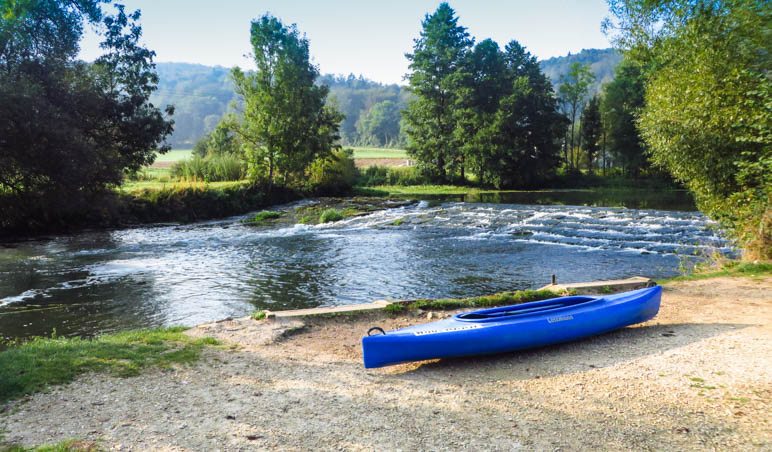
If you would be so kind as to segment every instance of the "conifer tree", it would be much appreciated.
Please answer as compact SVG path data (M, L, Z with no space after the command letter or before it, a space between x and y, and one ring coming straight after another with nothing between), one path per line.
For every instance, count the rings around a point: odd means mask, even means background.
M416 159L426 173L439 181L447 181L449 169L453 170L460 159L460 145L454 134L456 127L456 111L457 91L459 80L459 66L473 42L465 28L459 25L453 9L446 3L441 3L435 13L425 17L420 37L416 39L413 53L406 55L410 62L411 73L407 75L410 90L417 97L409 106L405 116L409 140L407 148L409 154Z

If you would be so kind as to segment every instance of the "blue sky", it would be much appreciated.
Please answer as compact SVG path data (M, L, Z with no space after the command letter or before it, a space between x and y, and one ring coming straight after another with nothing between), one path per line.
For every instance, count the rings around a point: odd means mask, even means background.
M402 83L402 77L409 70L404 54L411 51L414 39L418 36L424 16L437 8L439 1L401 0L371 2L366 0L301 1L297 0L258 1L236 0L124 0L128 10L141 9L144 44L157 52L156 62L188 62L210 65L254 67L244 56L249 50L249 28L251 20L267 12L279 18L286 24L295 23L310 41L312 57L322 73L346 74L352 73L385 83ZM490 37L502 46L514 38L540 59L575 53L584 48L610 48L609 40L600 32L600 23L608 13L605 0L560 1L552 0L519 1L491 0L465 0L449 2L456 12L460 22L477 41ZM99 54L98 37L89 33L81 44L81 59L92 60Z

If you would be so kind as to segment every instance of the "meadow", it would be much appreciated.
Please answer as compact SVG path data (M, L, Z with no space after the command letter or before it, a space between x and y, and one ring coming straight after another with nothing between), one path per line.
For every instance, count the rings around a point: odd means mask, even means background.
M408 158L406 151L401 149L393 149L370 147L345 147L354 150L354 159L383 158ZM156 163L171 163L190 158L192 154L192 149L174 149L164 154L157 154Z

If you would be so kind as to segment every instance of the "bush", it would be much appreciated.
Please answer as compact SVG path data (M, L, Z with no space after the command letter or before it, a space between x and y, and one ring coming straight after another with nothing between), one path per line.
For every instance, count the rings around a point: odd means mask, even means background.
M394 167L372 166L365 169L359 178L358 185L363 186L396 185L402 186L421 185L429 183L429 180L414 167Z
M250 222L255 223L260 223L267 220L278 219L282 215L278 212L274 211L261 211L252 218Z
M332 222L341 220L345 217L338 210L334 209L328 209L323 211L318 222L323 223Z
M171 176L179 179L192 180L200 180L209 182L230 181L235 181L244 179L246 174L246 164L238 157L232 154L214 154L203 158L196 154L192 158L176 162L171 168Z
M358 173L353 160L353 151L350 149L342 149L344 150L335 151L329 159L317 160L310 166L308 177L305 182L308 190L310 187L315 194L322 194L339 193L347 191L357 182Z

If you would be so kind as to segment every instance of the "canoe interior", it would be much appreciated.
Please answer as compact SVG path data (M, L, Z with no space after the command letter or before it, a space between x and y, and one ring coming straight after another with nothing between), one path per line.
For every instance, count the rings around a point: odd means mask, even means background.
M502 307L459 314L455 316L456 319L466 321L475 321L498 320L516 316L531 315L539 314L563 308L576 306L597 301L601 297L579 296L571 296L537 302L527 303L520 305Z

